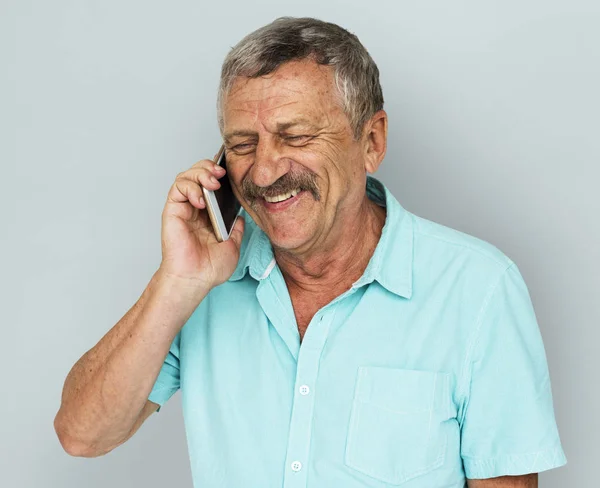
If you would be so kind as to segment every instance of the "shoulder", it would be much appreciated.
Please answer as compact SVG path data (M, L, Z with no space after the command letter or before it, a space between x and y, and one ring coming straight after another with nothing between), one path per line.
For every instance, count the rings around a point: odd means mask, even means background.
M452 297L462 304L461 307L469 306L476 310L485 301L488 294L514 264L510 257L491 243L477 237L409 213L411 217L413 230L413 276L415 291L419 296L430 296L443 289L447 296L442 298L445 303Z
M410 213L412 219L415 244L415 252L425 254L430 258L443 260L445 258L451 260L461 259L466 262L492 270L504 271L515 263L508 256L494 245L482 239Z

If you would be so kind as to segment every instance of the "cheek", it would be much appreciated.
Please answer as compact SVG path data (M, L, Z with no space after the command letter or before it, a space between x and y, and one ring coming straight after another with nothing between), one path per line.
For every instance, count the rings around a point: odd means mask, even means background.
M330 161L326 172L327 184L326 192L324 195L326 201L328 201L332 211L335 211L340 205L343 206L356 199L356 195L361 195L365 188L361 189L366 177L360 158L355 154L348 152L340 158Z
M251 161L247 157L234 156L228 157L227 164L227 171L233 185L241 190L242 182L248 171L251 165Z
M306 147L299 151L295 160L298 164L309 170L322 178L327 178L332 171L337 171L336 167L340 164L336 162L343 158L337 149L330 144L318 143Z

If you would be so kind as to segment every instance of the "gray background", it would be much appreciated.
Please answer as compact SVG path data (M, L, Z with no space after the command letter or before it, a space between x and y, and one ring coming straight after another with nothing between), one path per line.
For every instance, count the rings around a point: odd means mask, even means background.
M541 487L597 487L599 393L597 383L600 361L597 352L600 286L598 163L600 155L600 7L598 1L445 1L303 1L222 2L102 0L5 1L0 2L0 143L1 253L2 394L0 405L0 487L192 487L178 394L125 445L101 459L74 459L62 452L52 428L63 381L72 364L106 332L135 302L160 262L160 215L167 192L177 173L215 152L220 143L215 118L215 94L222 57L243 35L281 15L314 16L341 24L358 35L380 67L390 126L389 153L378 175L410 211L492 242L518 263L530 289L545 342L553 384L556 414L569 465L541 476Z

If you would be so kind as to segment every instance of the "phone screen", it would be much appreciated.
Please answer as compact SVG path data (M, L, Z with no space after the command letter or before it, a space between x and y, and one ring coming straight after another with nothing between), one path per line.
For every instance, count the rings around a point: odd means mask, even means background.
M234 194L227 174L218 180L222 186L214 192L228 235L229 235L241 206ZM225 152L224 150L217 163L227 170Z

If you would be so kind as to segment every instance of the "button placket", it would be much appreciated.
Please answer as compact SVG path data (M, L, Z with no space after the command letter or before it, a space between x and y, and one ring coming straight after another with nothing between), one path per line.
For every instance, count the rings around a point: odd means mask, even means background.
M332 316L328 313L324 319L323 315L313 318L314 324L309 325L299 350L296 374L296 385L294 389L294 397L288 442L286 465L289 466L287 472L290 476L285 476L284 488L302 488L306 487L313 419L315 395L313 391L316 382L321 354L326 341Z

